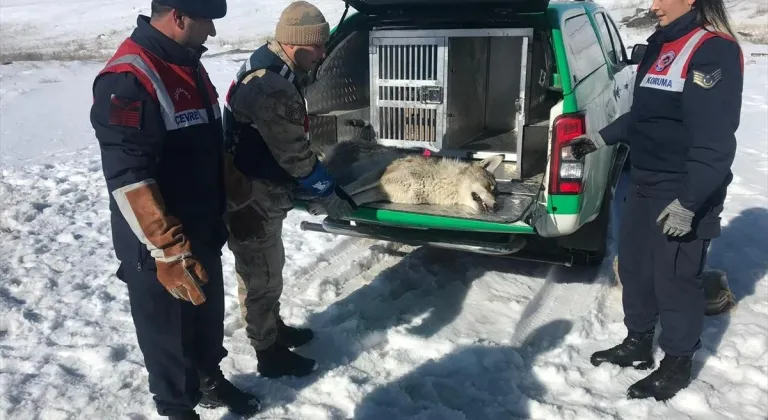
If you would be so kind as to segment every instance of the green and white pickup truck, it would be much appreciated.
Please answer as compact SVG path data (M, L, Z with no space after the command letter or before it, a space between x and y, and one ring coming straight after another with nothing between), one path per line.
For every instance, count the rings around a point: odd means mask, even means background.
M622 146L604 147L579 160L573 158L568 142L579 136L591 137L631 107L636 60L629 60L616 25L605 9L589 1L505 0L349 0L342 20L332 31L326 59L318 67L306 95L310 119L310 140L317 148L352 139L367 139L391 146L429 149L433 155L476 160L503 153L504 161L497 171L499 212L467 215L440 206L379 203L362 206L347 220L326 219L321 223L302 222L302 229L457 249L567 265L600 263L605 256L611 198L628 150ZM306 201L297 200L296 208L306 208ZM350 5L358 12L347 14Z

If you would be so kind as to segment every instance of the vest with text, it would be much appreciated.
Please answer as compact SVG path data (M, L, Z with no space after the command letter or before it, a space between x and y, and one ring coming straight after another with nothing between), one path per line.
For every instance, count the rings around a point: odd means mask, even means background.
M683 91L691 59L699 47L707 40L714 37L733 38L726 34L715 31L711 28L696 28L681 38L664 44L655 62L643 78L638 86L642 87L680 93Z
M203 97L197 87L197 76L195 67L176 65L165 61L143 48L129 38L120 45L115 54L98 74L113 72L129 72L135 75L149 93L160 105L163 120L168 131L181 129L199 124L204 124L221 118L221 110L215 88L207 77L201 77L208 98ZM199 71L205 73L203 65L199 62Z

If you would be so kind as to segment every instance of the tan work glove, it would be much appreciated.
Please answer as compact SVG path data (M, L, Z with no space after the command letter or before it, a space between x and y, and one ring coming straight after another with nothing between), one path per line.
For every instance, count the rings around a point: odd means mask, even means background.
M180 221L166 212L163 199L156 183L153 179L147 179L118 189L113 192L117 205L137 238L146 246L156 263L158 281L175 297L199 305L205 302L206 298L201 288L208 280L208 276L201 264L192 254L191 246L183 232Z
M199 305L205 302L206 298L201 288L202 285L207 284L208 280L208 275L200 262L190 253L186 253L170 261L161 261L156 258L157 274L158 279L169 292L176 298L191 302L195 305Z

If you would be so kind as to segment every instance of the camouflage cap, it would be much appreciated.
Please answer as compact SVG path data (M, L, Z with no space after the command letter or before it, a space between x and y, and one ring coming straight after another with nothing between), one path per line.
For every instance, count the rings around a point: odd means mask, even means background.
M283 44L298 45L322 45L326 43L329 37L330 27L321 11L313 5L305 1L296 1L287 6L282 13L276 26L275 36L275 40Z

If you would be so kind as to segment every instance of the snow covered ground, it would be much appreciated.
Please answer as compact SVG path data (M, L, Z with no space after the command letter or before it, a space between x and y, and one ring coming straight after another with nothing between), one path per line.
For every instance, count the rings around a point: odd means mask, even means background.
M745 92L734 181L725 210L723 234L710 250L710 266L725 270L740 306L731 314L706 319L702 350L696 355L695 382L667 404L625 400L625 388L646 373L589 365L590 353L620 340L625 334L619 293L611 284L609 264L594 270L578 270L437 250L417 249L378 242L304 232L297 228L301 220L315 220L303 213L293 212L284 225L287 259L282 316L289 322L314 327L318 339L301 351L322 363L316 375L301 379L264 380L255 373L255 361L238 314L232 254L224 247L227 310L225 345L230 353L221 366L228 378L263 397L267 419L631 419L656 417L668 419L764 419L768 404L768 61L766 46L745 44ZM125 287L114 275L106 191L96 142L88 120L91 79L102 65L100 61L29 61L0 66L0 419L156 419L139 348L136 344ZM148 1L79 1L60 6L52 1L1 0L0 37L4 54L10 44L20 52L98 39L114 43L129 32L137 12L147 12ZM256 4L230 0L230 15L217 25L221 42L213 40L212 51L254 46L258 36L268 35L286 0ZM221 55L204 60L220 92L227 86L242 56ZM343 10L342 2L325 0L319 3L333 23ZM224 409L199 411L204 419L230 419Z

